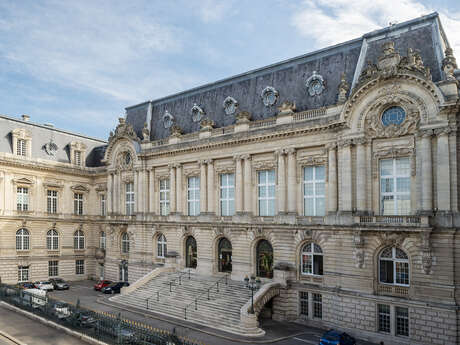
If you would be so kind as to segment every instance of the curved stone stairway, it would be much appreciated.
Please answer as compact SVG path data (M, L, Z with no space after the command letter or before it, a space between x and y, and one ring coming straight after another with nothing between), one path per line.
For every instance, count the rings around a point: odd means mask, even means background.
M240 327L240 311L250 298L250 291L240 282L227 279L227 286L224 280L220 280L218 293L215 284L221 277L207 276L190 273L190 280L188 273L182 275L180 286L177 277L183 272L162 273L128 294L111 297L112 301L156 313L165 315L190 322L233 333L243 335L247 335L247 330ZM169 281L176 280L170 292ZM199 297L196 311L194 300ZM212 286L209 295L208 301L207 289ZM159 290L159 298L156 296ZM184 310L186 307L186 316Z

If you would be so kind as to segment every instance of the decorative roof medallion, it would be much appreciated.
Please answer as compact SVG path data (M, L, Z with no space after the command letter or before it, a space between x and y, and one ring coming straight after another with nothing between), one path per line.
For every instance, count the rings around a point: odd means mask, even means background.
M233 97L229 96L224 100L223 105L223 107L227 115L231 115L235 113L237 109L238 105L238 103Z
M324 78L315 71L313 71L313 74L307 79L305 84L307 88L309 95L313 97L319 95L324 91L325 87L325 82Z
M45 152L50 156L52 156L54 157L58 149L58 147L53 141L53 139L50 139L50 141L44 145Z
M262 91L261 95L264 105L267 107L273 106L277 101L279 95L278 91L274 88L270 86L268 86Z
M162 119L163 121L164 128L168 129L169 128L173 125L174 121L174 119L173 115L170 114L168 110L165 110L165 112Z
M398 126L402 124L404 121L406 117L406 113L405 113L404 109L398 106L392 106L394 107L387 108L383 113L381 118L382 124L386 127L390 125L394 125Z
M195 103L191 109L191 113L193 122L198 122L201 120L205 113L201 107L200 107Z

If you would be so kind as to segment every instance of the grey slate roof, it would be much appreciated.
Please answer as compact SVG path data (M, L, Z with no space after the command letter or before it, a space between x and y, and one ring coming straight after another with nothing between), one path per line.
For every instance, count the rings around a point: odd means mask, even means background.
M69 144L73 141L83 142L87 146L86 153L86 166L91 167L100 166L106 146L106 142L101 140L47 126L2 115L0 115L0 152L13 153L12 140L11 132L15 129L22 128L28 130L32 136L32 158L37 158L67 163L70 163L69 150ZM51 141L51 140L57 145L58 149L54 157L47 154L43 146Z
M357 39L294 58L262 68L156 100L146 102L126 108L126 121L132 124L138 136L142 138L141 130L145 122L149 124L151 140L161 139L169 136L169 129L164 128L162 118L166 110L172 114L184 133L190 133L200 129L199 122L192 122L191 109L196 102L205 112L207 117L215 121L215 128L234 124L236 115L226 115L222 103L228 95L234 98L239 102L238 111L247 111L251 113L253 121L274 116L277 112L277 108L284 100L295 101L298 112L336 104L341 74L345 71L347 82L353 86L367 61L375 62L381 54L381 46L388 40L395 41L395 47L402 56L406 56L408 47L420 52L425 65L430 67L434 82L441 80L441 63L447 42L436 12L413 20L368 33ZM306 80L312 75L314 70L326 80L326 89L318 96L310 96L305 85ZM279 93L279 98L275 106L267 107L262 103L261 92L266 86L273 86Z

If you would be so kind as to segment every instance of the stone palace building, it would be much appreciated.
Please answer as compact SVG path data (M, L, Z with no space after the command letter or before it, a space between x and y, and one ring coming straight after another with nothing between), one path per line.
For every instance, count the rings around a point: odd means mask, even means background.
M2 282L34 281L56 276L71 280L99 278L130 281L133 293L166 267L176 273L188 268L198 276L219 277L226 273L236 283L251 275L261 278L262 286L255 296L255 314L242 308L239 333L256 334L257 318L267 315L277 320L290 320L318 326L339 328L362 338L393 344L458 344L460 332L460 238L458 142L459 88L460 73L437 13L365 34L360 38L164 98L128 107L107 142L29 122L29 118L0 117L0 275Z

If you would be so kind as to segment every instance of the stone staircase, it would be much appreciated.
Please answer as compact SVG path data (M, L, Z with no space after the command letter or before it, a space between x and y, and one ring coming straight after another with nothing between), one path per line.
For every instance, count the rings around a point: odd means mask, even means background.
M247 330L240 326L240 316L241 308L247 303L251 296L249 290L244 287L244 283L227 279L227 285L222 277L207 276L190 273L190 280L188 273L178 272L164 272L128 294L111 297L111 301L187 321L241 335L247 335ZM217 292L216 282L219 281L219 292ZM170 281L174 282L170 292ZM195 311L195 299L198 299L196 305L197 309ZM209 301L207 291L210 287ZM181 284L179 284L179 275L181 275Z

